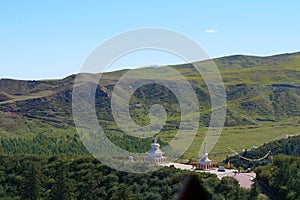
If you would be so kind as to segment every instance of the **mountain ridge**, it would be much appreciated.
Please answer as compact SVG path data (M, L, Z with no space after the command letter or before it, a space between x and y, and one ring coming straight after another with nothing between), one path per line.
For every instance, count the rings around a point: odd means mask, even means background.
M230 126L258 124L261 121L279 121L289 119L297 122L300 115L300 52L276 55L265 57L261 57L236 55L214 59L214 61L220 70L226 88L227 98L227 116L225 125ZM49 123L53 126L61 126L74 127L71 110L72 92L74 81L77 75L73 74L62 79L52 80L46 80L30 81L7 79L0 79L0 114L4 119L0 131L7 132L6 121L19 117L17 121L24 119L31 121L36 120L40 123ZM137 90L132 100L132 105L131 113L134 117L136 122L143 124L150 120L147 114L152 102L145 100L146 95L154 102L163 104L170 113L169 125L176 127L180 111L177 104L167 96L171 94L167 90L158 86L153 85ZM122 75L129 70L120 70L102 74L102 79L101 86L97 86L97 97L99 100L96 104L96 109L100 117L110 129L115 127L111 113L110 106L110 95L113 90L114 86ZM203 80L199 78L199 73L193 68L192 64L171 65L190 82L194 89L201 104L200 109L204 111L201 115L201 123L203 127L208 124L210 115L209 111L210 103L210 97L206 86ZM153 99L150 94L155 94L158 99ZM141 109L133 105L144 105ZM97 74L86 74L86 76L94 76Z

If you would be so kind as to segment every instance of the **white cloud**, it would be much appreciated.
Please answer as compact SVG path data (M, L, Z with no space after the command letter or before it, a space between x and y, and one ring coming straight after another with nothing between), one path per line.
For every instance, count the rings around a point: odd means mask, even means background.
M217 30L213 29L208 29L204 30L204 32L209 33L214 33L219 32Z

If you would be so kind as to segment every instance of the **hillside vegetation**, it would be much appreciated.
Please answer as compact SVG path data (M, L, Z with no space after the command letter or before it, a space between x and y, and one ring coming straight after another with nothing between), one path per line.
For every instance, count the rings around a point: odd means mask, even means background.
M84 199L93 200L99 199L104 200L135 199L139 200L158 199L174 199L182 186L185 179L192 172L202 184L204 188L203 194L198 194L200 197L207 193L207 199L229 199L227 200L242 199L246 200L256 198L258 194L239 187L238 181L231 177L227 177L220 180L214 174L193 172L167 167L152 173L142 173L136 174L120 172L110 168L102 164L90 156L83 155L70 158L62 156L58 156L14 155L13 156L1 155L0 160L1 164L0 169L0 199L20 199L24 200L31 199L50 199L56 200L61 199L80 200Z
M229 159L231 164L231 165L238 168L244 168L242 169L252 168L252 169L258 166L266 165L271 166L273 163L273 157L280 154L283 155L291 156L300 157L300 135L295 135L297 136L289 136L285 138L278 140L274 140L268 143L266 143L258 147L252 147L251 149L242 151L241 153L239 154L245 158L253 159L250 161L241 158L237 155L232 155L225 160L224 163L227 164ZM259 160L257 158L261 158L266 155L269 151L272 153L267 157L265 159Z
M286 156L280 155L274 157L273 166L264 166L256 168L255 172L257 173L257 179L260 185L266 189L271 195L277 199L295 200L300 198L299 185L300 187L300 174L299 170L300 166L300 161L299 157L291 156Z
M254 145L260 145L272 139L280 137L284 134L295 134L299 130L300 114L300 53L264 57L244 56L240 55L218 58L214 60L220 71L225 84L227 97L227 113L224 133L221 137L218 144L212 152L215 158L219 159L224 158L228 145L237 148L249 148ZM72 116L72 90L76 74L60 80L25 81L5 79L0 79L0 137L31 138L38 134L56 137L64 136L68 134L74 135L75 131ZM137 89L130 101L130 111L132 117L138 125L147 125L150 121L148 114L149 108L155 104L162 104L167 112L167 121L160 135L163 142L168 142L176 132L179 126L180 118L180 108L175 96L168 88L155 84L149 84ZM199 153L199 148L210 119L210 96L207 88L201 77L191 64L171 66L184 76L191 84L198 98L201 112L199 133L195 141L184 157L188 158L196 158ZM115 124L111 111L111 94L116 83L127 70L122 70L103 74L101 84L97 87L96 96L96 110L100 125L112 138L124 133ZM234 138L247 138L251 141L239 141ZM176 81L177 77L171 77ZM86 76L96 76L90 74Z

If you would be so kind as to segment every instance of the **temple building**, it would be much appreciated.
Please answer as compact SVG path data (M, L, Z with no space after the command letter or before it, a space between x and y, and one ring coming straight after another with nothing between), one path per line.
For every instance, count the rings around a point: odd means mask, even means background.
M156 164L165 163L171 162L170 161L170 157L165 157L164 158L163 153L160 149L160 146L157 142L157 138L155 134L154 138L154 142L151 144L151 148L147 153L146 152L147 156L143 158L143 161L145 161Z
M197 164L197 169L205 170L209 170L213 168L213 166L212 161L208 158L208 154L206 148L206 144L205 142L203 151L202 156L199 160Z

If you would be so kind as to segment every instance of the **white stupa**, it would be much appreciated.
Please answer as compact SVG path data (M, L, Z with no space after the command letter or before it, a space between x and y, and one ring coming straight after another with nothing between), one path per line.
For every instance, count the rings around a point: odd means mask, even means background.
M164 158L163 153L160 149L160 145L157 142L157 138L155 134L154 138L154 142L151 144L151 148L146 154L148 155L142 159L145 161L147 161L151 163L157 163L157 164L161 163L165 163L170 162L170 158L169 157L165 157Z
M208 158L208 154L206 148L206 144L205 142L203 150L202 157L199 159L197 168L205 170L211 169L212 167L212 161Z

